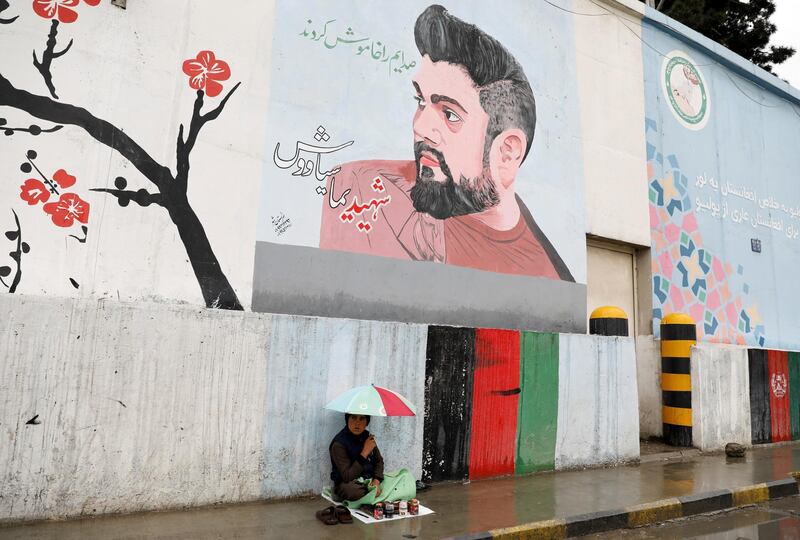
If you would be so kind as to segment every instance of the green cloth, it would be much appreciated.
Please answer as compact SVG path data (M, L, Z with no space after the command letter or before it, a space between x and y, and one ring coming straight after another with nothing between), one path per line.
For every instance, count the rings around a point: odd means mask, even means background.
M381 492L379 496L375 496L376 490L375 486L370 487L368 493L361 498L355 501L341 501L343 505L352 509L356 509L363 505L372 505L378 502L390 501L409 500L416 497L416 482L414 478L407 469L400 469L400 470L383 474L384 478L380 486ZM372 480L360 478L355 481L367 484Z

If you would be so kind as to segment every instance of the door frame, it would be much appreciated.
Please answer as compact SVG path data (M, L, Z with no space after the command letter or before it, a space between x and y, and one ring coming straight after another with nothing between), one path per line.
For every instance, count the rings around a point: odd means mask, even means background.
M634 337L638 336L639 324L638 315L640 310L638 284L638 265L637 261L639 248L633 245L617 242L604 238L588 235L586 239L587 257L587 302L588 300L588 251L590 247L609 250L630 255L631 259L632 281L631 285L633 292L633 314L628 314L629 320L629 333L630 337Z

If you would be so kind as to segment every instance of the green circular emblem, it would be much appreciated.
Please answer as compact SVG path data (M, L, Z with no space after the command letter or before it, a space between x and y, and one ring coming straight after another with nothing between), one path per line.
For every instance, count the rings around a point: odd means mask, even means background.
M702 129L707 122L710 104L706 85L703 77L696 65L687 54L680 51L673 51L665 57L662 70L662 87L671 109L677 120L685 127L695 130Z

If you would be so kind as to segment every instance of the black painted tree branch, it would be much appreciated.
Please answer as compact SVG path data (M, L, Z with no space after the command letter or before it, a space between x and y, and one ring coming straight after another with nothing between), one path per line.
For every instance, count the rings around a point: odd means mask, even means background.
M59 102L44 96L35 95L14 86L0 73L0 106L7 106L24 111L37 118L60 124L77 126L85 130L89 135L102 144L117 151L157 188L160 198L159 205L164 207L177 228L202 292L207 307L237 310L243 309L236 294L222 270L210 244L202 224L189 203L187 194L190 154L200 130L206 123L215 119L220 115L229 98L239 85L235 86L212 111L202 115L203 93L199 91L195 104L187 138L183 140L183 128L181 127L178 140L178 173L174 177L169 168L158 163L138 144L119 128L104 120L97 118L85 109ZM152 202L158 201L157 194L149 194ZM114 196L120 196L113 190L106 190Z
M22 255L23 251L27 252L26 245L22 240L22 235L21 226L16 212L12 210L17 228L17 246L15 251L13 252L12 257L16 262L17 268L13 281L9 289L9 293L14 293L21 280L22 274L21 265Z
M8 0L0 0L0 13L1 13L8 9L9 3L8 5ZM18 14L16 17L12 17L9 19L0 19L0 24L10 24L15 21L16 21L19 16Z
M81 230L84 236L82 238L78 236L71 234L67 236L75 239L80 243L86 243L86 241L88 237L88 228L86 225L82 225Z
M0 0L0 13L5 10L8 9L9 5L8 1L6 0ZM15 16L9 19L4 19L0 18L0 24L10 24L14 22L18 17L19 16Z
M177 145L177 173L173 181L166 186L159 187L161 192L171 204L165 206L177 228L189 256L190 261L198 279L208 307L228 309L243 309L227 280L219 267L219 264L209 245L207 249L208 240L202 225L188 201L187 194L190 163L190 155L200 131L205 124L216 119L221 113L230 97L241 84L237 83L220 102L217 107L205 114L201 113L204 94L202 90L198 90L187 137L184 141L184 127L180 124ZM220 275L224 279L226 288L214 283L204 283L200 276ZM218 270L211 273L209 266ZM216 297L213 291L219 291ZM211 291L210 295L205 292Z
M162 193L151 193L144 189L135 190L129 190L106 188L91 188L90 191L107 193L117 198L119 206L126 207L132 200L142 207L146 207L152 204L164 207L163 198Z
M123 131L104 120L97 118L85 109L55 101L47 97L35 95L21 89L15 88L0 72L0 106L6 106L21 110L37 118L59 124L72 125L82 128L94 139L118 152L133 165L142 174L157 187L173 178L170 170L157 162Z
M5 118L0 118L0 131L3 131L6 136L14 135L15 132L22 132L29 133L34 136L44 133L53 133L63 128L63 125L56 125L50 128L44 129L37 125L33 124L26 128L20 127L10 127L6 126L7 122Z
M7 288L9 293L15 292L21 280L22 275L21 264L22 254L30 251L29 245L22 241L22 235L21 226L16 212L12 209L16 225L16 230L6 231L5 236L12 241L16 241L16 249L8 254L16 262L16 270L11 285L9 285L1 278L10 274L11 269L7 266L0 267L0 282Z
M216 108L205 114L201 114L201 110L203 105L204 91L198 90L193 109L193 113L187 138L184 140L184 125L180 124L177 145L177 173L176 180L183 185L185 191L188 182L189 164L189 156L195 144L198 135L203 126L208 122L216 119L221 113L232 94L237 90L241 83L237 83L225 96Z
M51 27L46 44L46 48L42 55L42 62L38 61L35 49L33 52L33 63L42 76L49 91L54 99L59 99L56 93L50 70L51 64L53 60L62 56L67 53L73 44L72 38L69 43L64 49L59 52L55 52L55 48L57 41L57 37L59 21L55 19L51 23Z

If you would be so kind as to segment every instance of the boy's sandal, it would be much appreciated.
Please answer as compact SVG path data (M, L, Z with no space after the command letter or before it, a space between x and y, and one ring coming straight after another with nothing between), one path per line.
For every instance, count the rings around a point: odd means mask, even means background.
M317 511L315 515L317 519L327 525L336 525L339 521L337 520L335 508L334 506L330 506L322 510Z
M353 522L352 516L350 512L346 507L342 506L335 507L335 512L336 518L339 523L348 524Z

